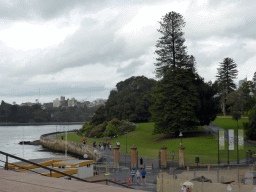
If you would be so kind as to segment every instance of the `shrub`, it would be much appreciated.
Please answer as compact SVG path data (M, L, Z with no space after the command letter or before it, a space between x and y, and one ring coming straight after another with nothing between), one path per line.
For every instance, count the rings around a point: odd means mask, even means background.
M107 126L105 131L104 134L105 137L112 137L117 135L121 135L120 134L119 126L114 125L112 124L108 124L108 126Z
M108 124L107 120L106 122L105 120L103 123L98 126L101 130L101 132L104 132L105 131Z
M100 132L96 134L96 138L100 138L103 137L103 132Z
M97 126L92 128L90 133L89 136L90 137L95 137L96 136L97 138L97 134L101 132L101 128L100 128Z
M251 140L256 140L256 109L252 109L254 110L249 111L249 122L243 123L243 125L245 132L247 138Z

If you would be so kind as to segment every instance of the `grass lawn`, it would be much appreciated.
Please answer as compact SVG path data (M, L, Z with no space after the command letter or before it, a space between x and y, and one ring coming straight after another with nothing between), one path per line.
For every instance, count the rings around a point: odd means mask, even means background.
M154 158L158 158L158 153L161 147L164 145L167 147L167 158L172 158L171 154L173 150L175 152L175 156L174 160L178 162L178 152L180 144L180 138L174 139L168 139L162 140L161 138L164 134L151 135L154 127L154 123L139 123L137 129L133 132L127 133L127 150L130 154L130 148L134 144L137 148L139 156ZM215 140L215 137L211 135L200 135L202 136L191 138L183 138L182 143L185 148L185 162L190 163L195 163L195 157L199 157L200 163L217 163L218 157L218 140ZM125 153L126 149L126 134L117 138L110 140L114 146L116 141L119 141L121 144L120 152ZM75 133L68 133L68 140L82 143L82 136L79 136ZM250 147L245 146L243 151L239 151L239 158L244 159L246 154L244 153L249 150L256 151L256 148ZM225 142L226 151L220 151L220 162L227 162L227 142ZM237 156L236 153L236 144L235 146L235 150L229 152L230 161L235 161ZM104 142L107 140L101 139L86 138L88 144L92 144L94 140L98 143L100 142ZM60 134L57 138L61 138Z
M235 135L237 135L236 128L237 130L237 121L234 120L230 117L216 117L216 118L212 123L221 127L226 130L230 129L234 129ZM249 122L248 118L241 118L238 122L239 129L243 129L243 122Z

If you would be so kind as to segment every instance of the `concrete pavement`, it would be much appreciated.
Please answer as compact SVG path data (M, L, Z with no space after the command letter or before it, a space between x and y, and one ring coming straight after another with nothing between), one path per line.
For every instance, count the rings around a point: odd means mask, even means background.
M31 174L14 172L15 171L0 170L0 191L9 192L33 192L37 191L48 192L63 192L61 191L70 192L107 192L113 192L117 191L124 192L135 191L134 189L130 189L122 187L117 187L98 184L81 182L82 181L69 180L57 178L47 177ZM135 190L139 192L141 190Z

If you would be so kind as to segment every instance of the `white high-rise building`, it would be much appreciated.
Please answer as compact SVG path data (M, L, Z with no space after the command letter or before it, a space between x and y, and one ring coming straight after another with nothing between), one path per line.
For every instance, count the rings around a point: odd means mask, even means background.
M60 101L59 98L55 98L57 99L53 100L53 107L60 107L61 103L60 105Z

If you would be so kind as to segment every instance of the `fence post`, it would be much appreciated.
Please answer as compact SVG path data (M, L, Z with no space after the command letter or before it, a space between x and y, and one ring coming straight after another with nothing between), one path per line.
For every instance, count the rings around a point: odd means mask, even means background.
M238 183L239 181L239 167L237 167L238 173Z
M131 166L132 168L137 166L137 161L136 154L137 154L136 151L137 149L134 144L130 149L131 149Z

